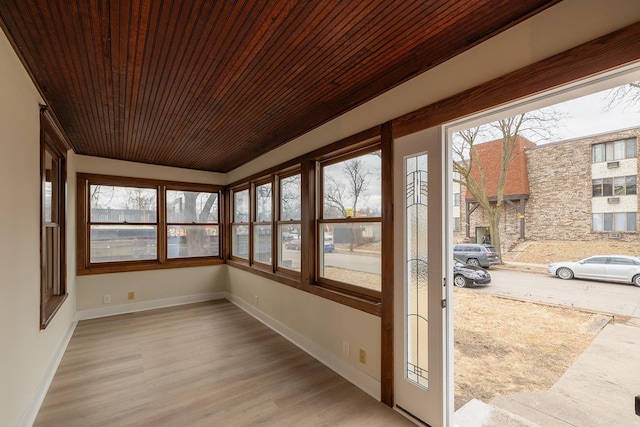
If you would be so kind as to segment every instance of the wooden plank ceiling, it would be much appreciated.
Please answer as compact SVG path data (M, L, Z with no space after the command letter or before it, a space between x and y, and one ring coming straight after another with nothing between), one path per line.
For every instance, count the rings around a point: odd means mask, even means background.
M353 1L343 0L253 1L51 0L1 0L0 22L42 93L76 153L139 162L221 172L227 172L353 108L559 1L543 0L395 0Z

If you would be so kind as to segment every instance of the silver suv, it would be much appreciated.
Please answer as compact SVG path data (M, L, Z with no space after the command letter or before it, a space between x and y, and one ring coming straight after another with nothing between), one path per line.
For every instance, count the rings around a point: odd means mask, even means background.
M456 244L453 250L454 258L460 260L460 261L470 265L488 268L492 265L500 264L500 259L494 247L490 245L474 244Z

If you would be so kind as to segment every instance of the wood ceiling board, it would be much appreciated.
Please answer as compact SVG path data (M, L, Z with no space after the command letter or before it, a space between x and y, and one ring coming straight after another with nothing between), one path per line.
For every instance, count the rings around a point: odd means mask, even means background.
M215 2L196 0L154 2L150 0L75 0L3 0L0 4L2 24L76 152L80 154L179 167L226 172L326 122L557 2L541 0L416 1L411 0L356 2L261 1Z

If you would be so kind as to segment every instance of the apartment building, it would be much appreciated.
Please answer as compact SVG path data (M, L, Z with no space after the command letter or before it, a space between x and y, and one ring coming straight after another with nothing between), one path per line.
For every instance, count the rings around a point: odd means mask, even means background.
M519 147L513 165L517 172L510 170L509 186L505 190L505 199L519 198L518 204L506 202L500 225L500 234L503 250L507 250L523 239L585 241L592 240L615 241L633 241L637 239L638 225L638 204L637 187L639 154L637 144L640 128L633 128L541 145L529 144ZM464 225L455 237L460 241L466 239L480 242L488 223L482 208L477 208L469 217L469 234L464 233ZM495 170L496 156L481 157L481 164L484 160L486 170ZM498 153L501 148L500 141L486 143L486 149ZM465 216L461 215L462 224L466 224L466 209ZM467 191L467 200L472 201L471 195ZM519 211L520 206L524 207L523 211Z

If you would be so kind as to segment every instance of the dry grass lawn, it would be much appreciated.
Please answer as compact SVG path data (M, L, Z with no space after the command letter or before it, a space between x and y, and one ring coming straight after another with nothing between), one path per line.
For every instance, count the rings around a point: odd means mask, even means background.
M514 300L478 293L470 289L456 289L454 291L454 330L455 408L457 409L473 398L488 402L495 396L547 390L552 386L598 334L588 331L599 315L573 310ZM592 242L536 241L522 243L515 251L503 255L505 260L542 264L563 260L580 259L591 255L610 253L640 255L640 242ZM367 288L380 290L380 276L333 267L326 267L325 277L359 285Z
M597 333L587 332L599 315L574 310L512 300L474 292L468 289L454 289L454 328L455 404L456 410L474 397L486 402L498 395L547 390L552 386L592 341ZM537 264L548 264L555 261L576 260L598 254L623 254L639 256L640 252L640 242L607 241L526 241L517 246L514 251L503 254L503 260Z
M504 253L502 258L506 261L513 261L529 263L548 264L553 262L579 260L594 255L615 254L640 256L640 241L627 242L614 240L596 241L556 241L548 240L546 241L526 241L520 244L511 252Z
M517 393L548 390L593 340L596 335L587 331L599 315L560 308L512 300L474 292L469 289L454 289L454 336L455 408L457 409L473 398L487 402L496 396Z

